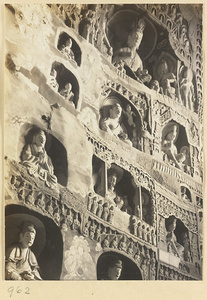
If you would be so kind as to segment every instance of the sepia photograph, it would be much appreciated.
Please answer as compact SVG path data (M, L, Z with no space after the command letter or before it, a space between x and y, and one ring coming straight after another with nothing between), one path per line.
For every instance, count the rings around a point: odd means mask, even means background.
M155 4L122 3L101 4L12 3L4 5L4 202L4 280L9 281L145 281L203 281L203 169L204 134L203 114L203 5L197 3Z

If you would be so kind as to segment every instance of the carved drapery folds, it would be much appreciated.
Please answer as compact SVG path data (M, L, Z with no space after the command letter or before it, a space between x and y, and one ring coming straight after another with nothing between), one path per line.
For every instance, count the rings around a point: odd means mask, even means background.
M143 61L139 54L141 51L141 56L145 58L153 51L155 45L156 37L156 31L152 23L148 21L148 19L141 17L139 12L132 11L122 8L113 14L107 25L108 29L107 32L110 43L113 48L113 64L117 67L123 67L125 71L128 76L145 84L149 84L152 78L147 69L143 67ZM142 47L142 40L144 41L143 43L148 45L145 49L145 53L143 53L143 49L139 50L141 44ZM154 34L151 39L147 39L146 37L149 32L153 32Z
M134 206L136 195L136 188L132 183L132 178L129 173L124 170L115 164L111 164L110 168L106 169L104 162L94 156L93 161L93 169L94 191L105 199L97 199L97 195L91 201L91 194L88 200L90 211L92 212L106 221L112 222L114 214L114 208L116 207L121 210L131 215L134 210L135 210Z
M179 270L175 268L171 267L167 266L169 265L160 264L159 267L158 280L196 280L196 277L191 277L187 270L179 269Z
M197 277L201 276L200 268L201 260L201 256L199 252L198 245L198 235L189 230L184 224L179 217L175 217L173 214L166 218L159 216L158 237L158 243L160 250L160 257L161 261L165 262L173 266L182 271L192 274ZM168 252L168 260L167 257L164 253Z
M119 104L118 99L113 99L114 101L110 105L108 112L106 110L108 102L103 108L102 106L101 111L100 128L103 130L109 133L109 134L118 138L129 145L132 146L132 142L130 141L128 136L127 131L121 119L122 115L122 106ZM134 121L132 120L131 124Z
M178 88L176 76L176 60L170 55L164 52L163 51L161 55L160 56L156 61L153 66L153 78L159 82L159 86L161 87L161 92L165 95L170 96L168 97L174 98L178 96Z
M35 66L30 68L16 64L21 59L10 53L13 47L8 43L8 52L6 58L7 75L12 79L12 85L18 82L25 87L26 95L34 94L33 111L26 114L25 118L41 127L47 128L47 132L39 129L30 136L23 136L24 128L32 128L31 124L26 123L20 128L25 119L21 116L29 106L29 96L22 109L18 106L17 112L11 111L7 128L9 133L20 132L21 137L16 148L8 151L8 156L21 158L21 163L11 162L11 170L7 169L6 203L25 207L53 221L61 230L64 238L67 230L75 230L88 242L90 251L96 251L95 261L99 252L115 251L131 259L139 267L143 280L188 280L199 279L201 275L203 206L202 191L202 126L200 122L202 115L202 29L201 24L191 23L188 12L185 19L180 5L133 4L101 5L92 4L72 5L46 5L49 14L55 7L69 29L54 16L54 24L63 24L57 31L50 21L49 25L54 34L44 41L49 46L45 58L54 56L48 67L46 59L40 63L40 70ZM76 143L86 146L83 156L75 156L87 162L76 170L74 161L68 171L68 159L72 159L70 150L78 149ZM71 135L65 136L66 125L79 131L78 136L71 140L73 147L67 150L54 136L58 136L67 147ZM94 90L88 82L87 72L91 68L94 81ZM17 18L17 12L14 8L13 17ZM196 42L192 37L193 26ZM42 111L39 117L34 112ZM26 49L20 55L26 56ZM20 157L18 152L24 146ZM24 44L20 41L17 48ZM15 136L8 144L15 141Z

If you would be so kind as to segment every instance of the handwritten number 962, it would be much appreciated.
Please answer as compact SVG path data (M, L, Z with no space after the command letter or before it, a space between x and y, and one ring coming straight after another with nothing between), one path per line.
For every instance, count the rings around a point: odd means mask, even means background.
M26 294L30 294L30 290L29 287L27 287L23 289L22 289L18 286L15 290L14 286L12 286L7 289L9 290L7 290L10 295L11 298L13 294L13 293L17 293L18 294L22 293Z

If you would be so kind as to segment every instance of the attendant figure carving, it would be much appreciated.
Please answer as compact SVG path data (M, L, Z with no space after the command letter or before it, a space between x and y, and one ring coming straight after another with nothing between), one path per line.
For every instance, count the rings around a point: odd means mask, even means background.
M170 216L167 221L166 224L167 233L166 238L166 242L172 247L170 247L175 256L181 257L183 252L184 248L182 245L177 242L177 239L174 232L176 228L177 223L177 219L173 216Z
M126 111L124 111L125 116L126 115L129 126L134 127L136 126L134 122L134 117L136 117L135 113L131 110L131 108L130 104L127 104L126 107Z
M187 193L187 188L183 186L181 188L181 199L185 201L191 202L191 201L188 196Z
M187 67L182 67L180 74L181 79L180 80L180 95L184 106L192 111L194 108L195 97L194 86L192 82L193 78L193 73L191 69Z
M169 70L169 67L167 61L164 59L163 58L160 62L160 63L158 66L158 72L159 80L158 78L159 83L163 90L164 95L171 97L175 96L177 93L177 80L175 74Z
M158 92L160 92L160 88L159 81L157 80L152 80L150 83L150 88Z
M107 178L108 184L108 189L106 195L106 199L107 199L113 204L115 203L118 208L120 209L122 208L124 204L124 200L122 198L117 192L117 183L120 181L122 174L123 176L122 171L121 169L117 170L113 169L109 169Z

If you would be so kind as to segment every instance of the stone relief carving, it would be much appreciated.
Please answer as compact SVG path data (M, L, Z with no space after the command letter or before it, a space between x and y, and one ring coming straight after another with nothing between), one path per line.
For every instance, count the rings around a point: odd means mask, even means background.
M196 217L195 213L182 208L177 205L170 200L163 196L159 193L157 193L156 196L158 208L158 213L162 215L162 216L166 218L173 214L173 215L181 220L190 232L191 231L197 234L197 230Z
M117 137L124 142L132 146L132 144L127 135L126 130L122 124L120 119L122 114L122 108L120 104L116 103L114 103L110 109L109 114L109 116L105 118L101 118L100 123L100 128L105 131L114 136Z
M48 85L56 92L58 92L59 86L59 85L56 79L57 75L57 71L54 69L52 69L50 73L50 76L48 80Z
M64 97L66 101L70 102L75 108L74 102L73 104L74 93L72 91L72 84L70 83L66 83L66 84L63 89L60 90L60 95Z
M26 144L24 148L23 149L21 159L22 157L23 165L27 166L28 172L31 176L37 177L44 181L46 185L50 187L57 184L57 179L55 175L54 174L53 166L52 162L45 149L46 137L44 131L39 129L33 136L32 143L30 144Z
M187 270L183 269L178 270L178 269L164 265L165 264L160 264L158 276L159 281L160 280L196 280L196 278L190 275Z
M71 60L75 61L75 57L73 52L71 48L72 48L72 40L73 39L69 38L65 41L65 44L62 44L60 47L60 52L64 55L70 60Z
M175 65L175 59L169 55L167 53L163 52L158 59L154 64L153 71L153 79L157 80L158 81L161 88L160 90L163 94L173 98L177 97L178 93L178 86L177 79L175 74L176 70Z
M193 73L191 69L187 67L182 66L180 70L180 76L179 74L180 80L179 84L180 88L180 95L184 106L187 108L191 110L194 110L195 94L194 90L194 86L192 82L193 78Z
M32 252L30 248L33 244L36 236L36 231L34 226L35 225L28 221L24 221L20 226L21 227L20 232L20 236L19 243L11 246L6 252L6 256L5 277L6 280L42 280L42 279L39 273L39 268L37 260L34 253Z
M179 127L178 126L176 123L170 122L164 128L162 132L162 150L166 155L169 162L169 163L174 165L178 168L180 169L182 165L182 164L186 158L185 154L183 153L177 153L177 148L175 144L176 140L177 140Z
M144 19L138 19L137 21L132 24L130 34L128 35L126 43L127 47L120 48L114 51L113 59L113 63L120 64L123 60L125 64L126 65L130 68L133 73L135 78L139 78L143 83L147 82L149 83L152 77L148 74L148 70L144 69L143 68L143 64L141 59L138 53L137 52L139 48L141 41L142 41L143 33L145 27L145 23Z
M34 205L39 207L43 212L47 211L54 218L56 223L59 225L62 217L59 207L57 209L50 198L48 202L44 194L37 195L33 189L28 192L25 189L25 183L23 182L18 185L18 177L12 175L11 183L12 187L18 191L18 196L20 201L24 201L29 205ZM184 106L185 106L192 110L194 98L193 84L191 78L191 74L190 69L186 67L185 71L183 71L183 77L179 80L180 90L179 90ZM88 199L88 210L94 214L111 224L114 216L114 206L109 207L108 204L94 197L90 198L90 202ZM154 245L157 243L152 239L156 238L154 231L152 230L150 235L150 227L146 227L146 224L135 224L137 220L133 224L134 235L137 231L137 235L150 244ZM176 86L176 81L170 81L176 79L174 73L172 71L171 76L166 76L160 84L164 91L164 94L173 97L178 91L173 89L172 84ZM189 54L191 52L190 43L187 34L187 28L182 24L179 42L185 48L185 53ZM96 239L100 242L100 228L97 226L95 230L93 222L90 222L85 225L85 230L89 235L91 239ZM171 143L171 153L178 155L183 153L183 159L187 160L187 154L189 154L189 149L184 149L177 154L173 146L174 142L173 138L166 137L166 143ZM168 16L175 22L179 22L175 5L169 6ZM134 128L134 117L129 105L125 111L123 111L127 117L129 125ZM94 44L97 40L98 31L96 27L96 23L91 21L90 25L92 26L92 34L95 40L91 39L91 43ZM55 82L56 78L55 69L55 73L51 71L51 85L54 90L58 90L59 86L57 82ZM77 213L73 212L74 216L74 220L71 228L79 230L80 224ZM150 187L150 179L137 174L136 182L144 181L146 186ZM166 268L164 270L164 274L167 278L171 279L176 277L176 274L173 275L174 271ZM98 149L100 156L105 154L109 156L109 162L114 159L111 154L106 153L109 149L104 148ZM122 249L133 256L133 246L131 242L128 246ZM142 264L143 268L143 276L144 278L149 276L146 270L147 260L143 260ZM137 70L137 76L144 82L150 82L145 80L142 76L146 76L148 73L140 73L140 67ZM152 83L152 89L159 92L160 91L159 82L157 81ZM116 89L124 95L129 94L127 90L117 85ZM159 19L164 21L166 12L165 9L160 9L162 13L159 15ZM123 71L123 66L122 62L117 61L118 67L122 69L118 71ZM194 217L191 212L188 212L189 219L194 222ZM127 198L123 204L124 209L128 211ZM115 159L123 160L127 168L129 167L128 162L119 157ZM90 41L90 31L87 31L86 38ZM44 179L47 185L53 184L48 179ZM175 158L174 163L180 163L179 159L176 155ZM117 243L117 238L114 238L110 245ZM186 194L184 191L182 196L181 192L181 197L186 200ZM158 7L152 11L156 17ZM182 213L182 209L179 209L177 214ZM131 169L136 173L135 169L132 165ZM167 69L166 65L163 64L163 69ZM64 218L62 225L67 223ZM132 141L133 147L137 141ZM152 273L154 274L153 268L154 262L152 264ZM173 132L176 136L176 131L174 128ZM131 100L135 101L132 94ZM184 237L185 243L187 244L186 237ZM183 163L188 166L189 162ZM70 214L66 216L70 219ZM192 238L192 245L193 243L194 238ZM137 136L133 136L136 140ZM177 275L181 277L185 275ZM71 90L69 85L68 90ZM112 126L110 123L108 127ZM116 205L119 205L117 201ZM187 218L185 215L183 218Z

